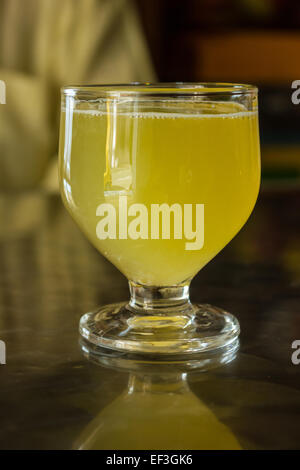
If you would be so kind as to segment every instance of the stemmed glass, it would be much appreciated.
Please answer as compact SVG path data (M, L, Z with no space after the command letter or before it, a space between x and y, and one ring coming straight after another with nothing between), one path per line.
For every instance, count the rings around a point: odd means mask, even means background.
M257 107L257 89L249 85L214 83L174 83L170 84L148 84L73 86L62 88L62 99L60 146L60 184L63 201L70 213L92 244L128 278L131 297L130 301L101 307L95 312L86 313L80 320L80 333L88 341L98 346L126 352L172 356L211 351L226 347L235 342L239 334L239 323L233 315L211 305L192 304L189 299L189 286L192 279L236 234L246 222L256 202L260 183L260 158Z

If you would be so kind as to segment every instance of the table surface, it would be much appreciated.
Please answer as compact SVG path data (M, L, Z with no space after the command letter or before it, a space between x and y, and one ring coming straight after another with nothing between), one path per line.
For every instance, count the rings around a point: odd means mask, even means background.
M236 359L231 363L207 372L201 370L180 374L150 373L140 365L138 372L122 370L110 365L104 367L85 358L78 344L78 322L81 314L104 304L128 299L127 280L87 242L63 207L58 195L36 192L0 196L0 339L6 342L7 354L6 365L0 365L0 449L63 449L96 447L106 449L189 448L300 449L300 366L292 363L292 342L300 338L300 189L282 189L263 190L252 216L239 234L192 282L191 293L192 300L217 305L237 315L241 325L241 347Z

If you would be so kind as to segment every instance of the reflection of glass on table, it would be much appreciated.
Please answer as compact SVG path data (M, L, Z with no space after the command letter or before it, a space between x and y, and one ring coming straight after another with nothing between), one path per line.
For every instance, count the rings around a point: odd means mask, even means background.
M206 305L191 305L188 294L190 281L233 237L245 223L253 208L258 194L260 178L259 144L257 118L257 90L250 86L224 84L141 85L65 88L63 93L60 147L60 177L63 200L74 219L95 247L105 256L129 279L131 295L130 303L107 306L97 312L85 315L81 321L81 334L93 343L110 348L147 353L182 353L214 349L235 341L239 333L239 324L233 316L219 309Z

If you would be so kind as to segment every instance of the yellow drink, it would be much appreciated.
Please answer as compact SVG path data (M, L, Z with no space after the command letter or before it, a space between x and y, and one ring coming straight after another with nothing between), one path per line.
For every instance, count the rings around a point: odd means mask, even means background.
M84 103L69 116L62 113L60 161L60 179L64 202L73 217L95 247L117 267L129 279L148 286L171 286L191 278L219 252L234 236L244 224L253 209L259 191L260 177L258 122L256 111L248 112L240 105L230 102L199 102L192 104L177 102L151 104L151 108L146 103L115 105L113 101L107 101L96 110L88 108ZM204 243L200 249L186 250L186 238L174 239L175 229L171 222L170 239L130 238L120 239L119 206L120 196L126 196L127 206L137 203L146 206L149 216L148 227L151 226L151 204L204 204ZM105 203L114 206L116 213L116 239L99 239L96 232L100 217L96 215L98 206ZM135 217L128 215L127 224Z

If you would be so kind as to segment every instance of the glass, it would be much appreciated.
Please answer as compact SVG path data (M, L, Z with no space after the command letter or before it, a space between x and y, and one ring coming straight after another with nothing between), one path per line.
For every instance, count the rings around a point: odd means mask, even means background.
M60 184L63 201L71 215L94 246L128 278L131 297L129 302L105 306L96 311L85 314L80 321L80 333L87 340L97 346L132 353L177 356L211 351L228 346L236 341L240 331L237 319L229 313L207 304L192 304L189 299L189 287L192 279L236 234L246 222L256 202L260 183L260 161L257 104L257 89L249 85L215 83L144 84L65 87L62 92L60 147Z

